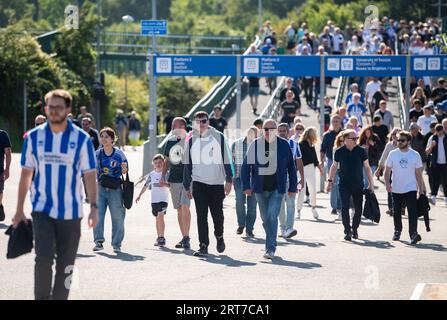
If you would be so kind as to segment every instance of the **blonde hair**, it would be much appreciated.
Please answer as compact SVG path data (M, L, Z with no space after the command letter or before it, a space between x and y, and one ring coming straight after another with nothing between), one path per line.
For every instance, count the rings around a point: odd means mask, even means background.
M318 143L319 138L318 140L317 130L316 128L311 126L312 127L307 127L304 131L304 132L300 138L300 142L307 141L313 146Z
M342 145L343 147L344 139L344 131L341 131L336 137L334 143L334 148L333 146L334 150L335 150L341 147Z

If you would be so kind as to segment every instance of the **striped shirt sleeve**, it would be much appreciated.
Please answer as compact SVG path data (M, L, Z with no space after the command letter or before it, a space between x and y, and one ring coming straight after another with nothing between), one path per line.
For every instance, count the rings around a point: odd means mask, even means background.
M91 171L96 170L97 165L96 160L96 156L93 144L91 140L89 139L85 139L85 141L81 148L80 153L80 169L82 173L88 172Z
M34 170L37 166L36 160L32 152L32 144L31 139L29 134L28 134L25 140L22 148L21 159L21 167L24 168L32 169Z

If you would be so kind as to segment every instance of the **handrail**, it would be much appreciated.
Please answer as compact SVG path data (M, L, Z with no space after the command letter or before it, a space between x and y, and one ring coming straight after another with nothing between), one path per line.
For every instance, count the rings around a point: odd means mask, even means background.
M337 89L335 98L334 103L334 110L338 110L338 109L342 104L342 103L344 96L346 86L349 82L349 77L339 77L339 84ZM352 51L349 49L347 49L346 55L351 55Z
M282 77L277 86L273 92L265 107L261 113L259 117L264 120L268 119L272 119L277 120L279 107L280 105L280 101L279 97L281 92L285 87L286 85L286 81L287 77Z

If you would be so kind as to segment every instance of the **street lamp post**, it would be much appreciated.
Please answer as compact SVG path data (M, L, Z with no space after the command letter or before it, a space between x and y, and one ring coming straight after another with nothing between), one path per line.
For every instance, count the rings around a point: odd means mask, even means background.
M124 111L125 109L125 114L127 114L128 104L128 62L126 58L125 63L125 106ZM126 40L128 29L128 23L130 23L134 22L134 18L133 17L129 15L126 15L122 17L122 20L125 24L125 38Z

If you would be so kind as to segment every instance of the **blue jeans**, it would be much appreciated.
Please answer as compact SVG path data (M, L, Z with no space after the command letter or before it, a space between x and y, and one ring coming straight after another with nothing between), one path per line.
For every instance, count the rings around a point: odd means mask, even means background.
M266 234L266 250L274 253L276 249L277 242L276 241L278 229L278 217L282 202L284 198L285 194L284 193L280 193L276 190L274 191L265 191L262 193L256 193L255 195L258 205L259 205L260 215L263 222L263 226Z
M366 189L369 188L369 183L367 174L365 168L363 171L364 184L364 188ZM371 165L371 167L370 165L371 169L373 175L376 170L377 170L378 166L376 165Z
M123 205L122 194L121 187L115 190L102 187L100 184L98 187L99 191L98 204L98 212L99 218L97 226L93 229L95 243L105 241L104 234L104 223L106 211L108 205L111 216L112 224L112 246L114 247L120 248L124 237L124 229L125 209Z
M333 185L333 186L330 193L330 198L331 208L334 210L341 210L341 200L338 186L339 176L338 169L334 178ZM331 167L333 163L332 159L327 158L327 172L329 172Z
M239 177L233 180L236 202L236 209L238 225L240 227L245 227L247 231L253 231L254 226L256 219L256 198L254 195L250 196L243 195L242 185L242 181Z
M289 197L288 194L285 194L284 198L281 205L280 213L279 217L280 225L281 230L284 230L293 229L294 224L295 212L295 207L296 193L291 197ZM289 181L287 181L287 190L289 187ZM287 207L287 215L286 212L286 208L284 207Z

